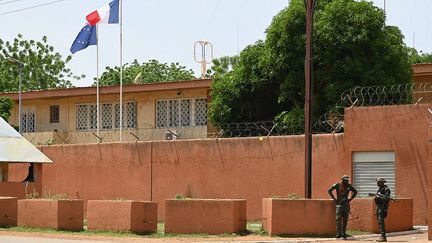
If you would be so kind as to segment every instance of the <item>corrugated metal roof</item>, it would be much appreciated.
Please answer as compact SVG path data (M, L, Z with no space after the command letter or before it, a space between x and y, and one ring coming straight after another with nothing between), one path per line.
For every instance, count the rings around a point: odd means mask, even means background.
M4 162L9 163L52 163L52 161L47 157L33 145L23 137L12 127L4 120L0 116L0 163Z

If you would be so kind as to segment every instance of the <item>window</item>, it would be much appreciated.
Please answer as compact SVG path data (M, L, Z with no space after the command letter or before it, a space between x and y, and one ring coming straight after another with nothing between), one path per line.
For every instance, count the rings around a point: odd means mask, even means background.
M21 132L24 133L30 133L35 132L35 108L33 107L24 107L21 116Z
M97 130L97 108L95 104L81 104L77 105L76 112L76 129L80 131L89 130ZM120 127L120 105L117 103L104 103L100 105L100 129L111 129ZM137 128L137 113L136 102L127 102L123 104L122 128Z
M207 124L207 101L206 97L201 99L182 99L162 100L158 100L156 104L156 124L158 128L171 127L176 127L183 126L181 127L196 126L203 126Z
M101 118L102 122L101 127L103 129L111 129L113 126L113 115L112 104L102 104L101 108L102 110L102 114Z
M206 125L207 123L207 100L205 99L197 99L195 102L195 125L200 126Z
M385 178L390 189L393 195L395 194L395 154L392 150L391 152L357 152L353 153L354 173L354 180L353 185L358 191L360 197L367 197L369 193L375 193L378 188L376 183L376 179L380 177Z
M50 106L50 123L59 123L59 114L60 116L59 111L60 113L59 107L58 105L54 106Z
M96 129L97 122L96 117L97 109L96 105L90 104L88 105L78 105L76 111L76 129L79 130L91 130Z

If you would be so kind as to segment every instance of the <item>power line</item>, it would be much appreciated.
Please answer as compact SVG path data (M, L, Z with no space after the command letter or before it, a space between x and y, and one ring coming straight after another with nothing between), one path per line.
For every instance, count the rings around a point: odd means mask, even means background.
M17 2L22 0L12 0L12 1L0 3L0 5L6 5L7 4Z
M48 5L54 4L59 2L63 2L65 0L59 0L55 1L49 2L42 4L36 5L29 7L19 9L11 11L0 13L0 16L9 14L23 11L31 9L37 8ZM19 0L15 0L17 1Z

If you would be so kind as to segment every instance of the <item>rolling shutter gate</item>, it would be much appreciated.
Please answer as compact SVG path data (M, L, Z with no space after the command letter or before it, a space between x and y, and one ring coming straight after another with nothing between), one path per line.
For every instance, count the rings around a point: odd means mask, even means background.
M395 195L395 152L353 152L354 176L354 180L353 185L358 191L358 197L367 197L369 193L376 193L378 189L376 182L377 178L381 177L385 178L388 183L385 184L389 186L392 193L392 196Z

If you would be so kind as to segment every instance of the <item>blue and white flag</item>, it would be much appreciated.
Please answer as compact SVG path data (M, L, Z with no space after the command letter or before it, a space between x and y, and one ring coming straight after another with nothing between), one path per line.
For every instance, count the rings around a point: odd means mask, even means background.
M97 43L97 32L96 34L97 29L96 26L91 26L91 25L87 23L81 30L80 32L73 43L70 49L71 53L73 54L88 47L90 45L96 45Z

